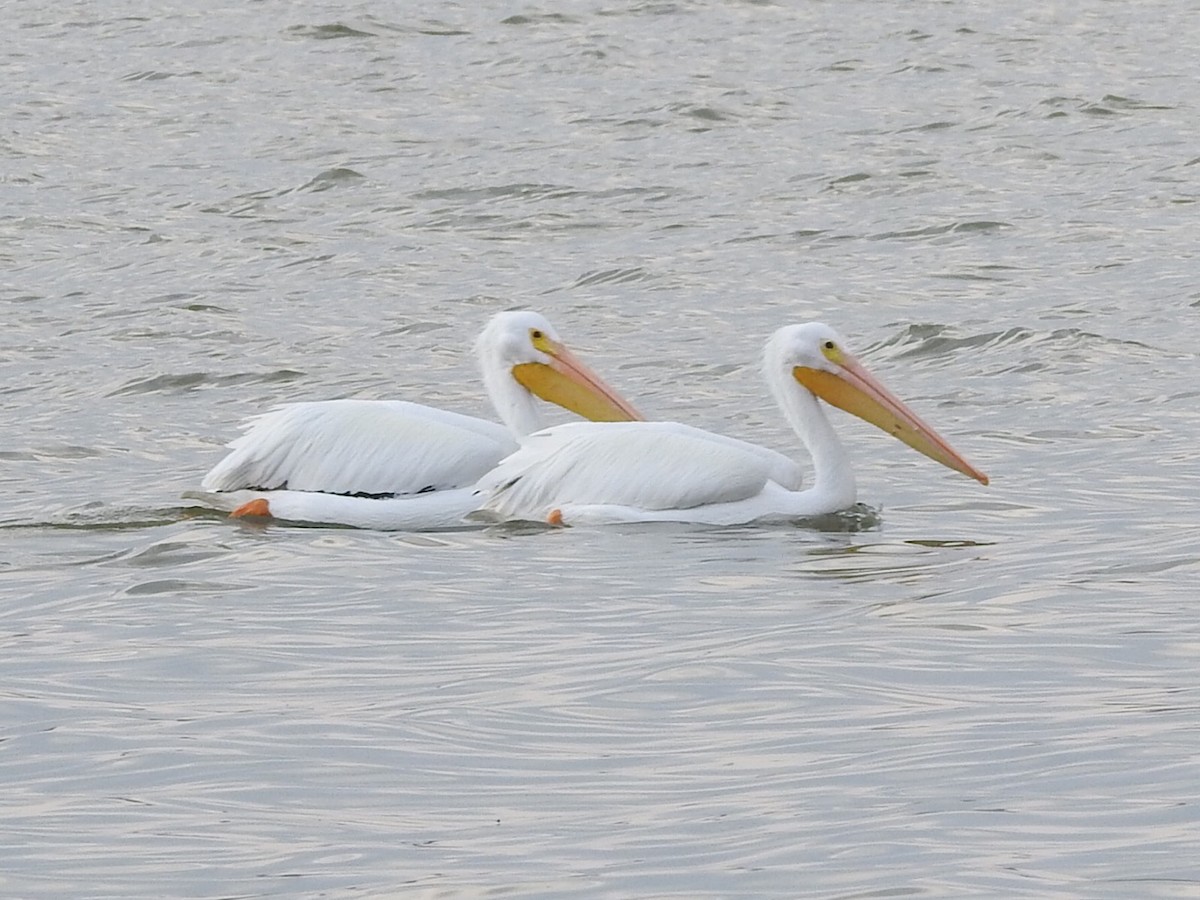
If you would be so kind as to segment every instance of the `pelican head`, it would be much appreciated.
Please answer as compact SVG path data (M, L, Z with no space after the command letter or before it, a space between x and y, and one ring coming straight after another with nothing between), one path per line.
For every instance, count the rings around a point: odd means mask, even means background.
M510 311L497 314L489 322L478 339L477 352L486 388L502 418L518 432L525 433L537 429L536 414L530 401L533 396L555 404L593 421L626 421L643 419L637 410L569 350L545 317L533 311Z
M767 363L770 368L782 368L787 375L813 395L872 424L930 458L984 484L988 484L988 477L968 463L931 427L873 376L846 348L843 339L834 329L821 323L784 326L772 336L768 346Z

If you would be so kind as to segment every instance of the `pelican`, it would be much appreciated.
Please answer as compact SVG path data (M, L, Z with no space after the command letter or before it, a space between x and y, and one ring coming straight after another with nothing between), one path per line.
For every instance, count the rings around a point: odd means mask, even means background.
M382 529L417 530L463 525L463 516L478 504L472 485L518 445L517 440L542 426L537 397L595 421L638 420L642 416L567 348L545 317L531 311L500 312L490 320L475 345L486 391L503 424L410 402L347 399L285 404L242 425L245 433L227 445L231 451L202 480L203 491L187 495L238 516L269 516L288 520Z
M480 481L479 488L488 494L478 515L501 520L532 520L565 525L663 521L721 525L800 519L844 510L856 502L856 487L850 461L817 398L858 416L941 463L986 485L989 478L966 462L949 444L865 369L845 347L837 331L819 322L782 327L769 338L764 352L764 372L778 406L811 455L815 478L808 490L794 490L772 478L770 469L714 433L675 423L574 423L532 433L516 451Z

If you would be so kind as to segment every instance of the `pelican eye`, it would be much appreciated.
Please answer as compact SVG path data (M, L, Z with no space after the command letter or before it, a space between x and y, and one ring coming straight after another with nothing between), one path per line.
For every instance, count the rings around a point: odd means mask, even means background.
M843 359L842 352L835 341L831 339L825 339L820 345L822 354L830 361L840 365Z

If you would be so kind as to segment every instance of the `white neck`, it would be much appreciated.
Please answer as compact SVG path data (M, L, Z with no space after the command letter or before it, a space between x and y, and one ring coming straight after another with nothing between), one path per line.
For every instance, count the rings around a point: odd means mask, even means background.
M766 375L773 394L785 417L809 452L814 466L813 487L789 494L787 501L789 508L786 512L796 515L818 515L849 508L856 500L856 483L847 452L838 438L816 397L793 378L790 365L768 359Z
M541 428L541 417L537 399L515 380L508 365L494 353L487 352L488 348L480 347L479 358L485 390L500 419L514 437L520 439Z

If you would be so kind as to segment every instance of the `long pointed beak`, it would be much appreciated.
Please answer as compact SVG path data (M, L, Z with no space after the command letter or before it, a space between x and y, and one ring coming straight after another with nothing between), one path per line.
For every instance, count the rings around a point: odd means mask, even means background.
M959 454L931 427L847 353L839 361L840 369L837 373L805 367L794 367L793 374L796 380L823 400L872 424L902 441L919 452L942 464L986 485L989 480L985 474L972 466Z
M522 363L513 367L512 374L517 381L541 399L556 404L592 421L643 421L643 416L627 401L561 343L550 340L545 350L551 358L551 363Z

